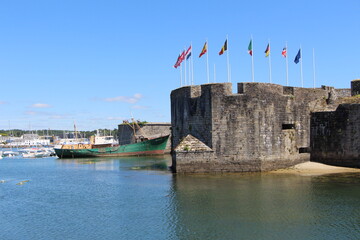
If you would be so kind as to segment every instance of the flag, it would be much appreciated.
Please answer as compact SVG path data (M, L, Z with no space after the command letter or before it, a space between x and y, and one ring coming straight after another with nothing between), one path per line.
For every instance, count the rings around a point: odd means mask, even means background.
M207 43L206 41L199 56L199 58L207 52Z
M222 55L227 49L227 39L224 44L219 53L219 55Z
M181 63L185 58L185 50L181 53L180 58L180 65Z
M299 61L301 57L301 49L299 49L299 50L294 60L294 61L296 64L300 62Z
M186 58L187 61L191 56L191 52L189 52Z
M180 57L180 53L179 55L176 62L173 67L176 68L180 65L179 63Z
M174 68L176 68L180 66L182 62L185 58L185 51L183 51L179 56L174 66Z
M248 52L252 57L253 52L252 45L252 39L251 39L249 44L248 47Z
M270 44L268 44L265 51L265 57L268 57L270 54Z
M189 58L190 58L192 49L192 48L191 44L190 46L187 50L185 54L186 58L187 61Z
M288 48L284 47L281 53L284 58L288 57L287 56L287 49Z

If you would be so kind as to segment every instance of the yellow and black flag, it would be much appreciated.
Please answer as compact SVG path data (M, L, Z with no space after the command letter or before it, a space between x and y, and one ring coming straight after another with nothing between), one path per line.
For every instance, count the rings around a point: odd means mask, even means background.
M227 39L224 44L219 53L219 55L222 55L227 49Z

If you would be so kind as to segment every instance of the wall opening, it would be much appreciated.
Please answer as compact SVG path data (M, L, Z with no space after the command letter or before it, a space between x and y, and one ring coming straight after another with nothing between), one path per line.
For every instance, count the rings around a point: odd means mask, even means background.
M300 155L302 153L310 153L310 147L300 147L299 150Z
M295 129L295 124L282 124L282 130Z

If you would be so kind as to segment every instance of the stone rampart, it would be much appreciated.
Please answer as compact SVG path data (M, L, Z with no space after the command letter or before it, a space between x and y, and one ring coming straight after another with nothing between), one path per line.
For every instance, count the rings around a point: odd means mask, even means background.
M340 166L355 167L360 167L360 104L342 104L335 111L329 112L320 112L312 113L311 118L311 160L328 164Z
M179 149L173 151L173 169L177 172L232 172L265 171L290 166L310 159L309 151L310 141L310 113L316 111L333 110L337 107L330 100L332 88L309 89L290 87L284 87L280 85L263 83L238 83L238 93L232 94L232 83L219 83L185 87L174 90L171 94L172 142L173 150L180 144L185 137L190 134L210 148L212 152L190 151Z

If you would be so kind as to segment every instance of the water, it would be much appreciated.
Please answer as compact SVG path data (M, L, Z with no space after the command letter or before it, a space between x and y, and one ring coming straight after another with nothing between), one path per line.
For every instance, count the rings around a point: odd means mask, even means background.
M32 159L0 159L0 180L5 180L0 186L0 239L114 239L278 239L360 239L360 174L339 174L316 177L289 175L259 174L203 175L173 175L167 169L169 156L158 158L151 157L106 159L79 159L63 160L54 158ZM28 180L22 184L16 184Z

